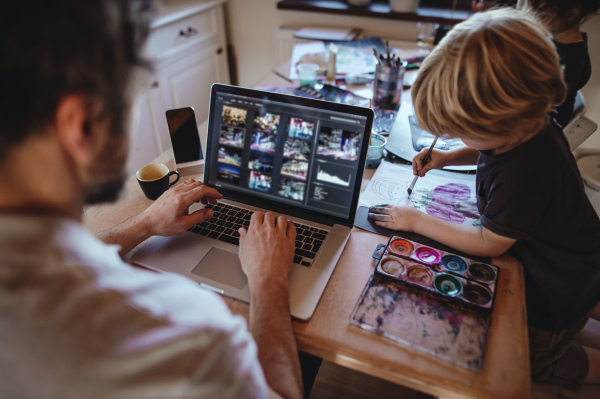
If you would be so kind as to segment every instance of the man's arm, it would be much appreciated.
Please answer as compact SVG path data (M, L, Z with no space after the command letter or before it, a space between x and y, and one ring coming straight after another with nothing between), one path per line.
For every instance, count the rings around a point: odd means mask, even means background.
M285 398L301 398L303 390L299 359L289 309L289 291L288 274L292 266L296 233L293 223L280 215L277 219L273 213L254 212L248 230L240 228L240 258L242 267L248 278L250 290L250 315L249 326L257 344L259 357L268 385L276 393Z
M130 218L116 226L97 233L97 237L108 244L117 244L121 246L120 256L124 256L136 246L153 235L172 236L188 229L194 225L212 217L214 213L209 209L201 209L189 214L189 207L196 202L209 203L215 203L223 196L216 191L192 179L183 184L176 186L168 190L143 212Z

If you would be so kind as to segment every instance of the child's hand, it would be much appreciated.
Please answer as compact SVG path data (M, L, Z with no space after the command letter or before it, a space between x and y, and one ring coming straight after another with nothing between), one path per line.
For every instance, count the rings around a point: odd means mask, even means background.
M374 220L376 225L390 229L410 232L414 230L414 227L419 218L422 213L413 207L407 206L383 205L377 205L369 208L368 218Z
M430 155L429 161L423 167L423 160L430 148L423 148L413 159L412 165L413 169L413 174L422 177L430 170L435 169L441 169L446 166L447 160L447 151L444 151L433 149Z

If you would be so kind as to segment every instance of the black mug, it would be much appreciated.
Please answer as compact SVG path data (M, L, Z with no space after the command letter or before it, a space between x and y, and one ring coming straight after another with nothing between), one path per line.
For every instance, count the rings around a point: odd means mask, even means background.
M144 193L148 199L155 200L166 191L167 191L169 187L178 182L180 177L178 171L169 171L169 168L163 164L149 164L139 169L136 173L136 177ZM170 182L170 175L176 175L176 179L172 182Z

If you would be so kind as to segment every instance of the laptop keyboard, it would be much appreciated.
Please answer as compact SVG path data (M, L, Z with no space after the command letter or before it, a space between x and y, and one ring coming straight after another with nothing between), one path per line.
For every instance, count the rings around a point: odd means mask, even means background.
M250 223L250 218L253 212L249 210L225 204L207 204L206 207L212 209L214 214L212 218L194 226L188 231L232 244L239 245L239 234L238 229L241 227L248 227ZM294 262L303 266L310 267L317 253L326 237L328 231L305 225L298 223L294 223L297 232L295 246Z

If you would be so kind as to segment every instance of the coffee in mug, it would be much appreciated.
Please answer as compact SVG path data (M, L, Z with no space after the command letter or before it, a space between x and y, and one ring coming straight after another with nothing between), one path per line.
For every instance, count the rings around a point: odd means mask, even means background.
M152 200L156 200L161 195L171 186L179 181L179 173L176 171L169 171L169 168L163 164L149 164L139 169L136 173L136 177L146 197ZM172 175L176 175L176 179L171 182L169 177Z

